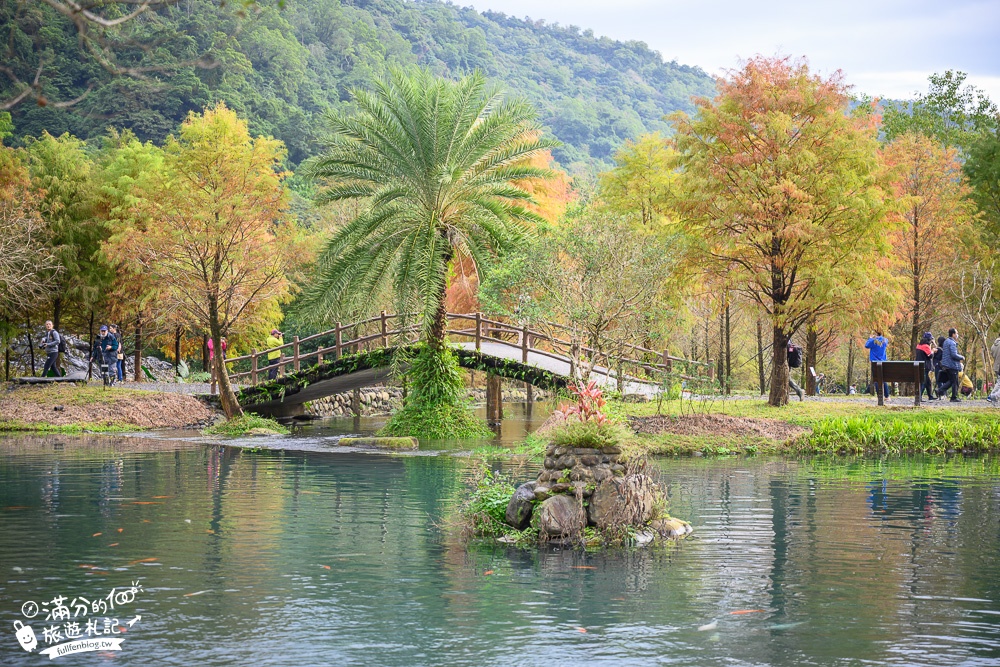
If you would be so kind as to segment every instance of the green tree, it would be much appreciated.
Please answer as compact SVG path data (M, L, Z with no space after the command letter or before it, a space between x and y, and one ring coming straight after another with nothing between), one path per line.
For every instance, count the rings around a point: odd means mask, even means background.
M620 213L636 213L644 225L649 226L659 223L669 210L672 189L676 178L676 155L667 142L658 132L626 143L614 156L615 167L600 176L600 194L612 209Z
M288 262L286 236L291 232L284 220L286 195L279 166L284 158L284 147L279 141L266 137L251 138L246 122L221 104L200 115L192 114L182 127L178 137L170 139L164 149L164 177L151 185L138 202L141 224L127 227L115 239L122 252L133 252L142 269L157 281L167 307L177 308L212 337L215 350L221 350L221 338L264 313L273 318L279 316L278 305L287 298L289 286L286 274ZM214 358L222 405L229 419L242 414L220 354Z
M444 386L451 384L446 348L446 292L450 263L460 254L471 259L477 272L483 271L498 255L517 247L540 217L525 207L535 201L519 181L546 176L547 170L527 164L527 159L547 148L534 121L535 110L523 100L507 100L478 73L454 82L434 76L429 70L395 70L371 92L357 90L353 93L358 115L335 114L328 117L332 138L324 153L304 166L308 174L327 184L316 199L321 202L362 199L367 207L331 239L319 258L316 279L303 293L299 312L312 312L318 319L345 319L364 314L376 305L374 297L392 291L400 313L416 313L427 348L442 359L418 364L419 368L442 369L441 378L425 373L421 381ZM423 395L447 397L453 394L421 387ZM453 414L463 415L465 408L452 400Z
M811 318L858 301L859 278L876 269L875 259L887 253L882 193L878 183L880 168L874 126L865 118L848 116L845 88L838 76L825 80L810 73L805 62L757 57L719 84L721 92L714 101L700 100L695 117L677 116L673 119L683 172L677 205L694 251L707 271L720 275L768 314L772 331L772 365L769 404L786 405L788 384L787 345L792 334Z
M495 267L480 287L480 300L486 310L510 317L556 337L571 339L578 374L585 383L595 363L619 370L619 390L625 376L612 360L630 353L630 345L648 346L674 319L678 291L672 277L680 253L671 242L655 236L650 230L638 229L635 221L624 216L591 207L572 217L542 229L537 240L520 253Z
M27 149L33 188L40 193L39 210L51 233L50 242L61 271L50 275L51 315L55 327L60 329L64 312L79 316L94 310L101 301L111 272L98 251L108 235L107 224L95 211L98 172L84 142L67 134L56 138L44 132L41 137L30 142Z
M975 143L981 133L997 129L998 118L996 106L984 92L970 85L962 87L967 77L964 72L948 70L943 74L932 74L929 78L929 89L927 94L919 94L912 102L888 103L884 112L883 127L885 140L890 142L905 134L915 132L935 139L946 146L967 150Z
M520 162L544 149L531 106L520 100L503 100L499 91L477 74L452 83L424 70L394 70L390 77L378 83L374 92L354 91L358 116L332 115L328 120L333 139L325 152L304 167L314 178L328 183L316 198L320 202L365 199L369 205L330 240L319 259L316 279L302 295L301 310L314 312L319 319L348 318L365 314L374 306L372 297L391 287L400 313L417 313L426 342L435 349L445 349L446 316L445 297L449 264L459 252L473 259L477 271L482 271L498 254L516 247L540 218L525 207L534 199L517 181L546 176L546 170Z

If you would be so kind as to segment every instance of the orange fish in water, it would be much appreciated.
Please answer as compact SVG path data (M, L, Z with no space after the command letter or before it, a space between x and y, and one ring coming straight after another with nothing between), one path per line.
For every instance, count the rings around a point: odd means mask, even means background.
M108 545L110 547L115 547L119 546L119 543L113 543Z
M21 510L30 509L30 507L24 506L10 506L2 508L5 510Z
M576 628L578 632L583 633L587 633L587 631L586 629L582 627L577 627L579 628Z
M98 533L95 533L91 536L94 537L100 536L104 533L100 532L96 532Z
M331 569L331 566L327 565L322 565L323 568L329 570Z
M157 499L163 499L172 498L172 496L164 495L160 495L156 496L152 496L152 498Z
M598 569L594 566L570 566L571 569L586 569L591 570Z
M766 613L766 610L762 609L746 609L744 610L738 610L730 612L730 615L740 615L754 613Z
M98 566L91 565L89 564L81 564L77 567L82 568L97 569Z
M159 558L151 557L132 561L127 565L133 565L141 563L156 562Z
M162 502L150 501L135 501L131 504L140 505L141 505L163 504Z
M122 528L118 528L117 531L118 533L122 533L124 529Z
M484 572L484 576L486 576L494 574L494 570L488 570Z
M151 521L147 519L143 519L142 522L147 523L151 523Z

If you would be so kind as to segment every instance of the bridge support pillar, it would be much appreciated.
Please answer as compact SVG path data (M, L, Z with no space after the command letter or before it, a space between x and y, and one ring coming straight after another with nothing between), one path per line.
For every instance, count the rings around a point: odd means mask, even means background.
M502 378L498 375L491 373L487 373L486 392L487 422L492 425L496 425L501 423L503 418L502 397Z
M354 417L361 417L361 399L360 388L355 388L352 392L351 407L352 413Z

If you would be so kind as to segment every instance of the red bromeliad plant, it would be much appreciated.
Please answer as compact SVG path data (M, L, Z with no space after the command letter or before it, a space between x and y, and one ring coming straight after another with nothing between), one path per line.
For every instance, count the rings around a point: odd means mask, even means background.
M567 419L575 415L581 422L593 422L600 425L609 421L601 411L606 404L602 391L597 385L592 379L584 388L572 384L567 387L572 395L576 397L576 404L566 404L555 412Z

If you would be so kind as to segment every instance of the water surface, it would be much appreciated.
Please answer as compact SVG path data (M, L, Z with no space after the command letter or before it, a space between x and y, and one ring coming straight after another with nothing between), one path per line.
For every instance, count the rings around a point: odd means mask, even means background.
M521 550L489 543L464 544L444 525L447 514L466 494L471 461L454 455L393 456L317 451L247 451L225 446L144 438L19 436L0 439L0 623L0 665L47 665L48 658L20 650L12 631L24 601L50 601L57 596L96 598L138 580L143 586L135 601L112 614L120 621L142 616L126 634L121 652L59 657L57 665L519 665L600 663L630 665L1000 665L1000 498L997 463L991 459L909 459L886 462L670 459L657 463L665 474L672 513L694 523L695 534L674 547L609 551ZM42 641L40 616L30 623Z

